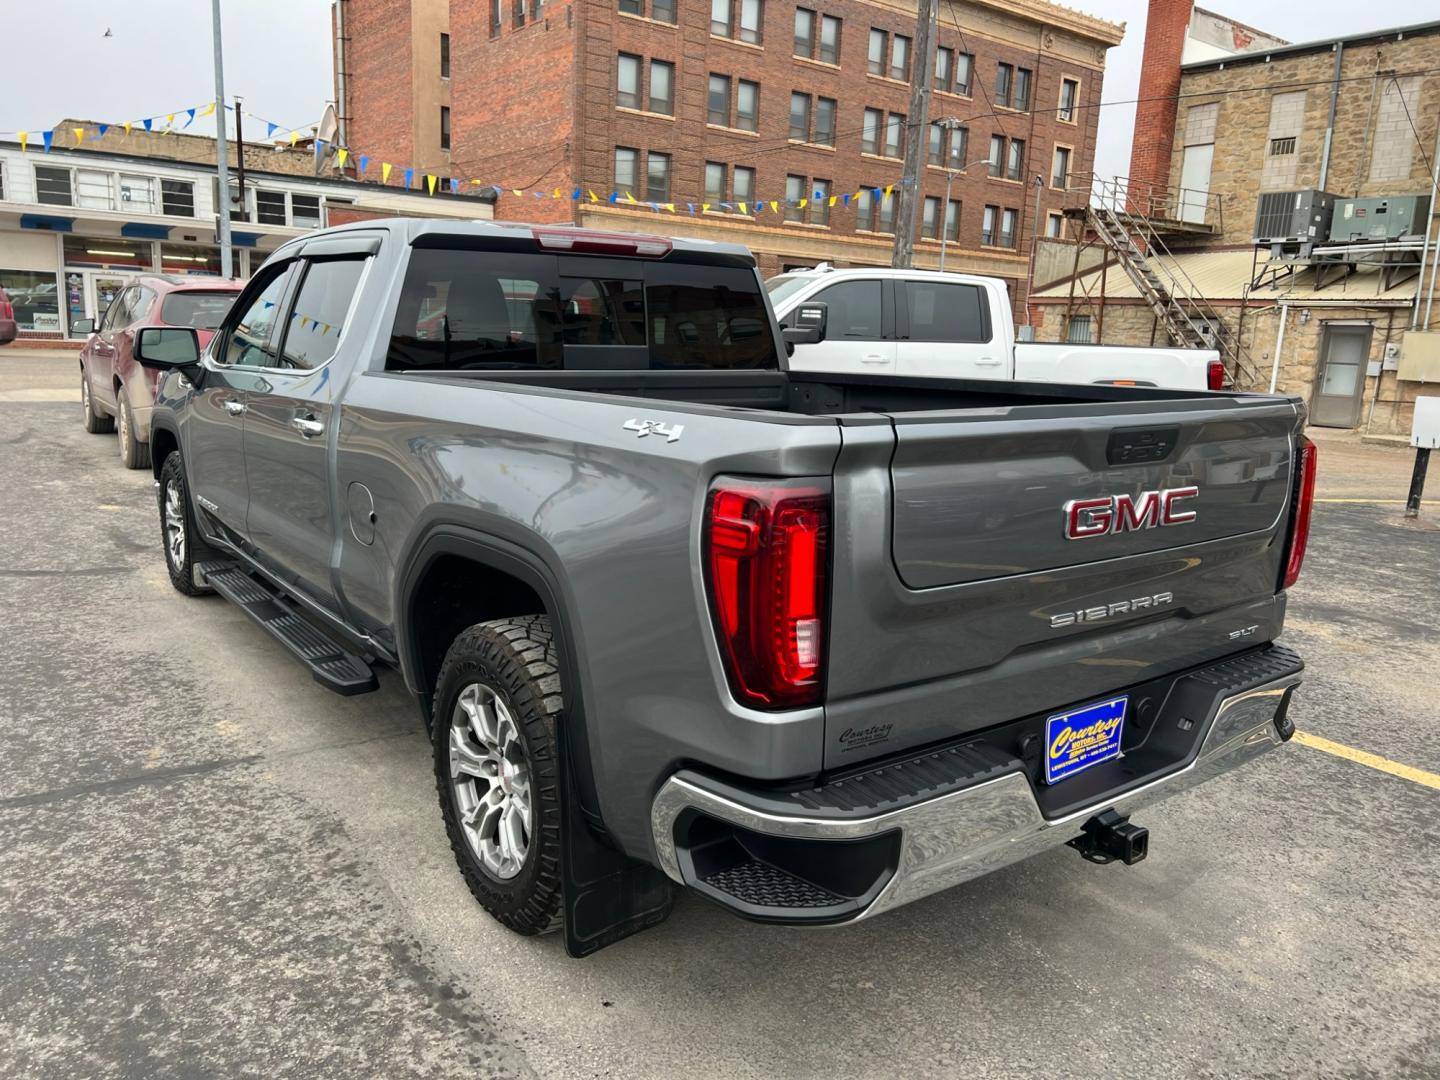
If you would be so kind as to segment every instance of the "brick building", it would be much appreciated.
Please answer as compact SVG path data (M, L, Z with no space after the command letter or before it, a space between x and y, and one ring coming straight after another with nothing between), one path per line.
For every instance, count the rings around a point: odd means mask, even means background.
M895 196L844 201L844 194L901 183L905 115L909 106L916 5L885 0L711 0L492 0L487 4L452 4L444 23L451 73L449 171L501 187L498 217L688 235L741 242L756 251L767 274L794 264L889 265ZM1106 52L1121 40L1123 27L1041 0L942 0L930 120L959 122L929 130L915 265L937 267L944 231L947 267L1001 276L1023 294L1035 221L1035 177L1042 177L1040 228L1056 230L1069 178L1092 171ZM410 114L440 108L432 85L409 87L373 57L439 54L439 31L400 46L422 7L436 13L446 0L339 0L350 52L337 81L350 145L390 160L401 160L417 127ZM644 203L675 204L676 216L607 197L618 189ZM587 193L580 201L532 197L533 188Z
M1384 30L1292 46L1238 23L1191 8L1187 0L1152 0L1135 137L1127 212L1150 215L1166 250L1150 252L1150 264L1167 287L1196 292L1219 340L1233 350L1238 384L1299 394L1309 401L1312 423L1398 434L1407 433L1416 394L1433 392L1440 375L1440 312L1432 304L1435 222L1422 206L1411 225L1372 242L1366 232L1381 221L1377 206L1345 205L1350 198L1386 200L1385 212L1434 193L1440 129L1440 23ZM1174 338L1148 289L1127 270L1125 254L1111 247L1107 266L1038 289L1033 301L1041 340L1097 340L1112 344L1142 344ZM1257 211L1267 195L1293 206L1292 195L1313 190L1329 193L1338 203L1311 239L1275 247L1257 243ZM1225 29L1198 45L1195 26ZM1073 207L1072 218L1095 211Z

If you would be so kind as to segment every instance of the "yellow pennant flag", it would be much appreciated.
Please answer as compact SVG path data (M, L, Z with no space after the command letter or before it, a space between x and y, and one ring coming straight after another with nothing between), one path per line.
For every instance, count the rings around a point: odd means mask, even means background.
M482 183L482 181L478 179L473 179L469 182L474 186L480 186Z
M832 207L835 206L839 197L833 195L828 198L828 205Z
M804 209L808 205L809 199L801 198L798 203L798 209Z
M340 168L344 168L348 155L348 149L344 148L339 148L337 151L337 161Z
M427 189L429 194L433 195L435 191L437 182L437 177L427 173L426 178Z
M675 203L667 203L663 204L666 210L672 213L676 212L675 211Z
M707 212L711 209L711 204L707 203L702 203L701 208L702 212Z
M637 201L631 192L626 191L626 201L631 204L635 204Z
M598 202L599 198L596 193L592 190L587 190L588 196L591 202Z
M123 125L126 136L130 134L132 126L132 122L128 121L124 121Z
M893 185L887 185L884 189L884 196L887 198L892 194Z
M387 162L382 163L382 183L388 183L389 178L392 170L392 165Z
M774 212L778 212L778 202L773 200L770 203L770 209Z
M73 129L76 139L76 144L77 146L83 143L84 135L84 128L78 127Z
M166 118L167 126L173 126L174 118L175 113L166 114Z
M522 196L523 192L519 189L512 189L512 194L518 197Z
M557 199L561 198L561 191L558 187L553 190L552 197L553 199Z
M208 117L214 113L216 106L215 102L212 101L205 106L197 115L201 117Z
M739 202L738 204L739 210L742 214L747 213L747 202Z
M28 131L19 131L18 136L23 154L27 151L28 139Z

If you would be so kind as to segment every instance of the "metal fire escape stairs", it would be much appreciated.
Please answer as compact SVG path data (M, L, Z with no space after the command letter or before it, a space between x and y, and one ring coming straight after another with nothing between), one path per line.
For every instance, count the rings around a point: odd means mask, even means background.
M1218 350L1231 386L1257 386L1261 376L1236 336L1173 257L1161 233L1166 223L1136 211L1126 200L1091 199L1085 210L1085 223L1113 255L1174 342L1185 347Z

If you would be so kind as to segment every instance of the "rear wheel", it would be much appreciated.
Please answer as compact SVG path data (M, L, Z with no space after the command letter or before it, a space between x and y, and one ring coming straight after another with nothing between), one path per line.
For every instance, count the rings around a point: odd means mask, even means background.
M122 463L129 469L148 468L151 463L150 447L136 438L132 413L125 390L122 385L116 392L118 407L118 438Z
M81 385L82 413L84 430L91 433L111 433L114 429L114 418L97 411L91 392L88 373L82 365L81 372Z
M198 564L217 557L217 553L202 538L196 525L184 473L183 461L179 452L174 450L165 460L160 475L159 500L162 542L168 572L173 586L181 593L192 596L208 593L210 589L197 583L195 568Z
M530 616L477 624L464 631L449 648L438 679L431 727L439 798L451 845L461 871L474 896L493 917L513 931L527 936L551 932L563 924L560 860L561 818L555 728L562 705L557 660L548 617Z

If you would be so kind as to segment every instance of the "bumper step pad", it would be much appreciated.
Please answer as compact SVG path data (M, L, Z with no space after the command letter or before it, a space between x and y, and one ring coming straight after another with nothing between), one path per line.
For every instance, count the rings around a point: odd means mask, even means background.
M784 870L758 860L751 860L711 874L703 879L703 883L743 904L763 908L798 909L828 908L846 902L843 898Z
M342 648L301 615L288 599L255 576L231 563L206 563L199 568L208 584L219 594L236 605L295 656L321 685L339 694L347 696L374 691L379 687L373 669L364 659Z

